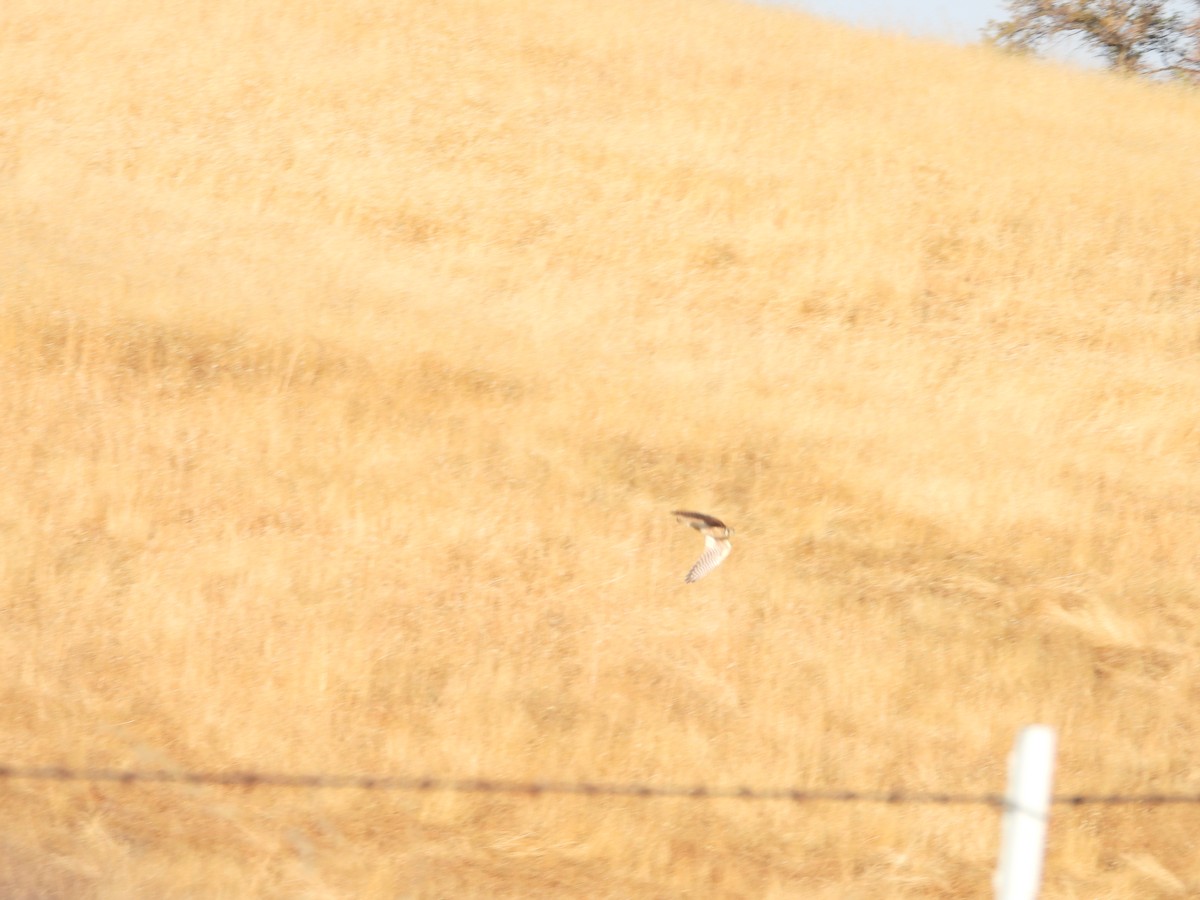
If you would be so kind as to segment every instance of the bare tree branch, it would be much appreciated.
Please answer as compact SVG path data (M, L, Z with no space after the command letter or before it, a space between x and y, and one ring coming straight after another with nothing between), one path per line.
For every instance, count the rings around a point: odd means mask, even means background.
M1190 19L1171 10L1169 0L1007 0L1008 20L988 22L984 37L995 45L1020 52L1034 52L1056 36L1071 36L1101 53L1113 69L1134 74L1170 72L1177 74L1200 71L1200 0L1191 0L1197 14Z

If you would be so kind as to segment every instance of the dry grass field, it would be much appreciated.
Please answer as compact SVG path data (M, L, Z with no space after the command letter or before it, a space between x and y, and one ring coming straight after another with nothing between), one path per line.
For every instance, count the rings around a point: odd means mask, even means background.
M1059 792L1200 791L1200 94L963 49L864 33L782 11L713 0L390 0L47 3L7 0L0 14L0 763L12 764L980 792L1003 789L1006 754L1019 727L1041 721L1059 729ZM1000 829L994 808L57 783L1 781L0 893L7 897L588 897L951 898L988 896ZM1054 809L1044 895L1050 898L1168 897L1200 894L1197 806ZM682 583L700 542L669 515L677 507L713 512L738 530L730 560L698 584Z

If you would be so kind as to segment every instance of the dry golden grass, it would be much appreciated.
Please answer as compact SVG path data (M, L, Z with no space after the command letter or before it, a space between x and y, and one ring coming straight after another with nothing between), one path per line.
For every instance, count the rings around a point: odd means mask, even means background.
M9 0L0 13L0 426L4 689L0 760L8 763L943 790L998 791L1017 728L1038 720L1060 730L1059 791L1199 791L1200 234L1200 99L1194 94L932 44L867 35L784 12L705 0L155 3L131 0L69 5ZM971 897L988 895L999 830L993 809L326 792L5 782L0 887L5 896L118 897ZM1196 808L1055 810L1046 897L1164 897L1200 892ZM680 505L718 513L739 531L730 561L696 586L681 583L698 543L668 515Z

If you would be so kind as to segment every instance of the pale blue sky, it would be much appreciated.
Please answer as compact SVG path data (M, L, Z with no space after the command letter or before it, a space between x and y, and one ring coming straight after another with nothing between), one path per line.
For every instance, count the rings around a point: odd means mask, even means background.
M838 19L865 27L886 29L964 42L978 41L982 29L990 19L1003 18L1005 9L1002 0L880 0L766 0L771 2L795 7L828 18Z
M766 4L788 6L826 18L844 21L861 27L899 32L962 43L974 43L981 39L982 31L990 19L1005 19L1008 10L1003 0L865 0L756 0ZM1099 58L1069 39L1052 42L1043 49L1044 55L1084 65L1100 65Z

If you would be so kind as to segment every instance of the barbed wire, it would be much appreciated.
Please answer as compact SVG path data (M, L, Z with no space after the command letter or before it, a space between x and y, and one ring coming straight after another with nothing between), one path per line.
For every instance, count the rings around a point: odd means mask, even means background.
M663 785L636 783L517 781L495 779L315 774L291 774L248 771L208 772L176 770L140 770L0 765L0 780L29 780L120 784L183 784L250 788L263 787L410 792L449 792L490 794L551 795L708 800L725 799L753 801L824 802L860 802L886 804L923 804L1007 806L1003 793L959 793L895 790L812 789L792 787L767 788L743 786ZM1072 794L1052 795L1050 803L1060 805L1200 804L1200 794Z

